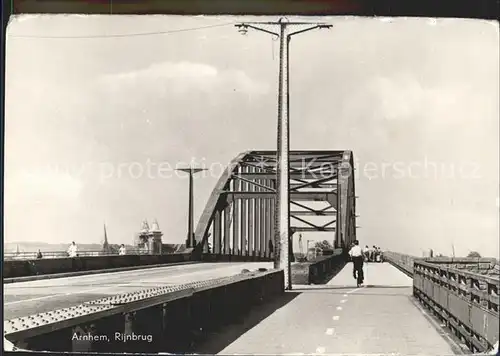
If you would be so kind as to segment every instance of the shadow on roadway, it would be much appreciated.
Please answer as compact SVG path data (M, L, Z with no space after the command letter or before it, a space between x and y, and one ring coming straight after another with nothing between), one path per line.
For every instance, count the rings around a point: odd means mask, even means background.
M224 326L219 330L212 333L206 336L203 341L198 341L196 345L193 345L192 353L205 354L217 354L223 350L245 333L257 325L276 311L289 303L302 293L293 291L289 291L271 301L261 305L253 307L246 315Z
M348 264L348 263L344 261L330 273L323 278L319 281L316 282L315 285L325 285L328 283L338 275Z

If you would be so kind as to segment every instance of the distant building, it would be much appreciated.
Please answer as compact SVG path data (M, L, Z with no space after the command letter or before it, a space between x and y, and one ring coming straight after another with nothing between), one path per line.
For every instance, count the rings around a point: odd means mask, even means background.
M109 255L113 253L113 251L108 241L106 225L104 225L104 237L101 252L99 252L103 255Z
M157 220L155 219L150 228L148 221L145 219L142 223L141 230L136 236L135 245L142 253L147 254L162 254L162 238L163 234L160 229Z

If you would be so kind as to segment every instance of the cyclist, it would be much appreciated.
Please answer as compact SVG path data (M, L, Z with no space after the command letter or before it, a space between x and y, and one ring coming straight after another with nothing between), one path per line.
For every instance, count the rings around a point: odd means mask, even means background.
M364 253L363 249L359 245L359 240L354 240L354 246L350 249L349 254L352 260L353 264L353 276L357 281L357 287L359 287L363 284L364 280L363 267Z

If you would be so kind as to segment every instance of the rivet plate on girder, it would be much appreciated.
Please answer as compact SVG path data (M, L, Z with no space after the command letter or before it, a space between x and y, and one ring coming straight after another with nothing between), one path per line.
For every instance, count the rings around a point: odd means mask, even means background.
M160 296L173 292L191 289L214 287L242 280L249 277L248 275L239 274L233 276L217 278L212 280L198 281L180 285L158 287L140 291L126 293L87 302L83 304L66 308L51 311L4 321L4 334L8 334L59 322L77 317L88 315L101 311L115 308L117 304L124 304Z
M106 309L108 309L112 306L101 307L103 306L95 307L88 307L84 305L79 305L73 307L60 309L48 312L7 320L4 323L4 334L8 334L46 325L55 323L69 319L76 314L80 316L91 314Z

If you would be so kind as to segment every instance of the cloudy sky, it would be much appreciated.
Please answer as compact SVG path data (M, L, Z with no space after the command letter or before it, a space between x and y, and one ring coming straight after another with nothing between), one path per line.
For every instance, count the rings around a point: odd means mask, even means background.
M213 167L214 174L196 178L196 221L224 165L239 152L251 149L275 149L277 65L278 45L269 35L252 31L242 37L232 24L249 18L220 17L130 16L26 16L13 19L8 29L7 52L5 208L5 241L100 242L105 221L112 243L131 243L144 218L158 218L166 242L182 243L186 237L187 178L169 174L166 169L188 161ZM291 149L353 149L356 159L360 243L420 255L426 247L449 255L453 244L458 255L474 249L485 255L498 255L499 135L499 25L482 21L409 19L383 20L347 18L322 18L334 25L331 30L314 31L293 38L291 49Z

